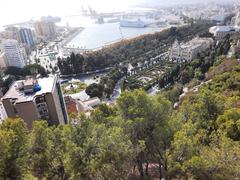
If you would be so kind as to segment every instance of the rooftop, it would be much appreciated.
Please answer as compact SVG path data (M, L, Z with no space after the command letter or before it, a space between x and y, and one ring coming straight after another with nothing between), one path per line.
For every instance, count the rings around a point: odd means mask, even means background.
M15 103L20 103L24 102L33 101L34 97L38 95L46 94L47 93L51 93L53 89L56 78L55 76L49 76L51 77L44 78L40 78L36 80L35 80L31 78L24 80L15 81L11 86L7 93L4 95L2 99L14 99L15 101ZM39 91L34 91L33 88L35 88L36 85L39 85L41 88L37 90ZM29 91L29 89L32 85L32 92Z
M70 96L74 99L84 101L88 100L90 97L86 94L85 90L83 91L82 91L78 93L69 95Z
M101 102L101 100L97 97L93 98L91 98L85 101L84 100L84 104L90 107L94 107L100 104Z

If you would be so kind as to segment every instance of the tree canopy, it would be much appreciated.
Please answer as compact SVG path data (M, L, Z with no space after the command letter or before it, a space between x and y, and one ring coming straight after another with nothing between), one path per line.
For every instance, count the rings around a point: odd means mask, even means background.
M115 105L109 106L105 104L101 105L91 113L90 117L83 114L72 114L68 125L49 126L47 122L39 120L34 122L33 128L29 130L22 119L7 119L0 124L0 179L22 179L26 178L49 179L152 179L156 178L175 179L240 179L240 128L239 124L240 118L240 94L239 90L240 64L235 60L227 60L233 63L223 62L214 66L209 72L212 78L201 85L197 91L188 94L178 108L174 110L172 95L177 97L183 89L179 83L175 88L167 90L154 96L148 96L145 91L141 89L130 91L124 91ZM216 72L221 66L221 74Z

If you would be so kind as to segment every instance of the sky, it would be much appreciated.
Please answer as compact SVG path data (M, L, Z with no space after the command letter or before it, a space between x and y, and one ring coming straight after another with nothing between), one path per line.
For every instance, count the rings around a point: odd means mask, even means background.
M89 4L98 11L107 12L112 11L116 11L126 9L127 7L141 4L145 4L164 5L168 4L196 2L203 2L214 1L212 0L167 0L169 1L163 0L0 0L1 1L0 6L1 4L0 15L0 25L9 24L31 19L33 17L48 16L46 15L58 16L67 15L76 13L80 10L82 5L86 8ZM217 1L232 1L230 0L214 0Z
M37 17L45 15L60 15L73 14L77 12L77 10L81 9L82 5L86 7L90 5L98 10L102 9L101 10L105 11L123 9L131 5L135 4L137 0L1 0L0 19L0 23L1 25L15 22L24 19L28 20L32 17Z

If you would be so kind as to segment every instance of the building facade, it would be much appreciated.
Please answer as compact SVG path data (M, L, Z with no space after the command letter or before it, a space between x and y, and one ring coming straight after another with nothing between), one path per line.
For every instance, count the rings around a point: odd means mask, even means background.
M19 38L21 43L25 45L29 48L35 47L34 46L34 40L32 30L28 28L20 28L19 31Z
M54 22L48 21L38 21L33 24L35 25L33 25L37 36L42 37L50 38L51 37L56 35L56 27Z
M13 118L19 117L23 119L27 124L28 128L31 128L33 121L38 120L48 120L49 125L53 125L66 124L68 119L67 114L66 108L65 104L60 85L56 76L50 76L52 77L35 79L31 78L14 82L7 93L3 96L2 101L4 107L6 111L8 117Z
M6 59L7 61L7 65L10 66L21 68L22 68L26 65L25 60L23 56L22 51L19 45L17 40L12 40L9 39L2 41L1 46L3 52L5 52Z
M190 61L197 57L198 54L209 48L210 48L213 43L213 39L209 38L199 38L197 37L186 43L180 43L177 41L175 41L171 48L169 50L169 59L170 61L179 62L185 62Z

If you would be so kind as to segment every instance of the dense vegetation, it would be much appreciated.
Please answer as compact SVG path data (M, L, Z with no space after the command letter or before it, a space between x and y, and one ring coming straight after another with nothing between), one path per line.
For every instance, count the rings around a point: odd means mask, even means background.
M165 92L153 97L148 96L143 90L125 91L118 100L116 106L102 105L89 116L72 114L71 119L72 124L49 128L47 123L43 121L36 121L31 131L27 130L23 121L18 119L9 119L0 124L0 179L30 179L34 177L41 179L124 179L144 178L149 179L154 178L177 179L236 179L240 178L240 75L240 63L235 60L227 60L210 69L207 76L212 80L205 84L196 92L191 92L185 99L180 107L175 111Z
M219 57L223 56L227 54L231 46L232 39L230 36L226 36L223 40L206 51L198 54L197 58L196 58L190 62L180 63L174 63L167 60L159 59L155 60L155 65L150 61L142 67L135 67L130 75L125 66L117 66L106 76L102 78L99 84L94 84L87 87L86 92L92 97L97 96L101 98L102 96L109 97L112 93L115 86L119 79L125 77L121 88L130 90L142 88L142 89L147 90L151 88L152 86L157 85L161 88L172 87L175 83L179 83L183 85L188 83L194 78L201 81L205 78L205 74L209 69L212 66L218 61ZM138 79L146 76L151 78L151 80L145 83L144 83ZM163 74L157 75L159 71L165 72Z
M96 97L96 96L100 98L104 96L105 97L109 98L111 94L112 94L116 84L120 79L127 75L127 68L125 67L117 67L112 70L106 76L102 77L99 83L100 84L93 84L87 87L86 89L86 93L91 97Z
M122 68L126 68L129 63L136 65L141 62L142 63L151 59L157 56L162 53L166 52L173 43L176 38L180 41L187 41L191 39L197 35L203 35L207 33L209 28L214 24L206 22L199 22L197 23L177 28L173 27L157 33L153 34L145 35L129 40L125 40L102 49L98 51L76 55L72 52L71 56L63 59L58 58L58 66L62 75L69 75L85 73L103 69L107 67L115 67L102 82L101 80L101 86L95 86L100 90L102 90L101 94L107 97L110 97L118 80L119 80L126 75L126 71L122 71ZM93 94L88 94L91 96ZM103 89L101 88L103 85Z
M177 82L184 85L184 84L188 83L194 78L199 79L197 80L202 80L204 79L204 75L209 69L215 63L219 57L223 55L227 55L228 52L231 46L231 42L233 41L230 36L226 36L223 40L216 45L214 45L209 49L203 52L198 54L197 58L196 58L190 62L180 63L176 63L171 66L170 62L165 62L162 60L159 61L163 63L163 65L157 68L157 71L161 70L163 71L165 66L166 67L170 66L169 67L164 73L157 77L152 79L151 81L146 84L139 82L137 78L138 78L140 74L147 75L148 74L141 70L137 71L134 75L130 76L127 77L123 85L124 89L133 89L142 88L146 90L150 88L154 85L158 84L160 88L163 88L169 85L171 85ZM148 70L151 72L154 70L150 69ZM156 65L154 65L155 69Z

